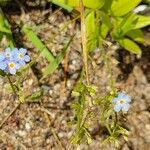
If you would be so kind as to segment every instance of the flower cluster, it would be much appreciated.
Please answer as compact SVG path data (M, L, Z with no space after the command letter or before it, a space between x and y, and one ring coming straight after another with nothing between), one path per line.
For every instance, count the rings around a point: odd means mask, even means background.
M118 112L121 110L124 112L127 112L128 111L130 106L129 103L131 102L131 98L123 92L119 92L117 97L115 97L112 101L114 105L114 109L117 113Z
M17 70L24 66L27 63L25 62L29 62L30 61L30 57L25 53L27 53L26 49L22 48L18 49L19 48L12 48L14 49L8 48L6 48L5 51L0 53L0 69L7 73L14 74L12 75L16 74Z

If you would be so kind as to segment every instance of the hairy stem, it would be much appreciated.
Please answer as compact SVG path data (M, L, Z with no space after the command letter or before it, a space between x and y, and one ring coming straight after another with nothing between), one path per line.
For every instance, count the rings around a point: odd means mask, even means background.
M86 29L85 23L84 8L82 0L80 0L80 4L81 12L80 10L81 14L81 34L82 44L83 56L83 60L85 69L86 77L87 84L89 85L89 81L88 68L88 57L87 44Z

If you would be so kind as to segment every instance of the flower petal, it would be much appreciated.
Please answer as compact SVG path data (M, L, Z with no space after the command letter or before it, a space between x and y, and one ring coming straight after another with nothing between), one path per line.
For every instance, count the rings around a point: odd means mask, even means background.
M118 98L114 98L112 101L114 104L118 102L120 100Z
M20 47L19 52L25 55L27 51L26 49L22 48L21 49Z
M125 95L124 98L125 102L127 103L131 102L131 97L127 95Z
M9 69L10 74L14 74L12 75L16 74L16 68L12 68L14 69Z
M25 55L24 58L25 61L28 62L30 61L30 57L27 55Z
M118 98L121 99L125 96L125 93L123 92L119 92L118 94Z
M11 47L10 49L9 47L5 49L6 54L7 52L10 53L11 51Z
M20 67L22 67L26 65L25 61L23 60L21 61L19 61Z
M117 104L114 106L114 110L117 112L119 112L121 109L122 108L121 105Z
M126 112L129 110L130 105L127 103L128 104L124 104L122 108L123 111Z
M0 61L3 61L5 58L4 52L3 54L1 51L0 56Z
M0 68L1 70L5 70L7 66L8 65L4 62L0 62Z

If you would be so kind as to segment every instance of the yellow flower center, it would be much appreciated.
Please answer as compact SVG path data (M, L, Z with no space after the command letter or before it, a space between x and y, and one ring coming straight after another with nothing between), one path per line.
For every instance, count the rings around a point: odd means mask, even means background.
M19 54L19 58L22 59L23 57L23 55L21 54Z
M125 100L124 102L124 99L121 99L120 102L120 104L124 104Z
M14 68L15 64L13 63L9 63L9 68Z

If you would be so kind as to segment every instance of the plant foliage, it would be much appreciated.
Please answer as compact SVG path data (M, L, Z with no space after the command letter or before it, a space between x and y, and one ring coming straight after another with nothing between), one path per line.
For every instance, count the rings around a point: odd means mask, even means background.
M141 49L138 45L137 43L143 43L144 41L144 37L141 28L150 25L150 16L139 15L132 12L132 11L135 7L139 5L142 0L133 0L135 1L127 0L97 0L93 2L92 0L83 0L83 6L84 6L87 13L85 14L86 20L86 26L87 36L88 40L87 47L89 51L95 50L98 47L102 46L103 42L103 40L104 42L109 34L120 46L121 46L125 49L133 53L137 54L141 54ZM70 7L69 11L71 11L74 9L79 11L80 4L80 0L52 0L52 2L64 8L65 9Z

